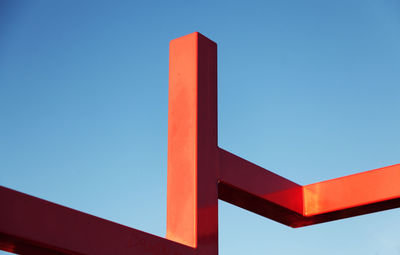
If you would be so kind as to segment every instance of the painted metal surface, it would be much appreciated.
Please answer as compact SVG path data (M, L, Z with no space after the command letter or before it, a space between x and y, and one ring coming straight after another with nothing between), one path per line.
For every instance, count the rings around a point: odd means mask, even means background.
M217 179L218 164L217 135L217 44L198 33L194 33L171 41L170 46L169 106L168 127L168 164L167 217L167 238L194 247L198 247L202 254L218 254L218 202Z
M0 186L0 249L20 254L115 254L119 255L128 254L218 254L218 198L291 227L299 227L400 207L400 164L309 185L302 186L258 166L218 147L217 142L217 45L199 33L193 33L170 42L169 106L168 129L168 179L167 202L167 231L166 238L159 237L87 214Z
M150 254L194 254L194 249L190 247L156 236L93 216L6 188L0 187L1 208L0 213L0 249L19 254L94 254L101 255Z

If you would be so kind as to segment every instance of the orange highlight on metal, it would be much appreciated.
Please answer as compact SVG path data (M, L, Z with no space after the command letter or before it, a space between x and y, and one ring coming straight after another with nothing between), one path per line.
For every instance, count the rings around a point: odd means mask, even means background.
M179 254L218 255L218 198L291 227L300 227L400 207L400 164L304 186L295 183L218 147L217 138L217 44L197 32L171 41L170 52L168 134L167 238L159 237L56 204L0 186L0 202L3 206L0 212L0 249L21 254L80 254L97 255L154 254Z

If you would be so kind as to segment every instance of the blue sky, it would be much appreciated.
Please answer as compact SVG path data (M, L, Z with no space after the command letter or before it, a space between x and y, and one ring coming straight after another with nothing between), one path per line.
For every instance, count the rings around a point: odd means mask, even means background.
M0 185L8 187L161 236L165 235L168 78L168 45L170 40L198 30L218 44L219 92L219 146L302 185L385 166L400 163L400 4L399 0L279 1L6 1L0 2ZM400 209L298 229L292 229L220 201L219 206L220 254L322 254L333 255L354 254L389 255L400 254Z

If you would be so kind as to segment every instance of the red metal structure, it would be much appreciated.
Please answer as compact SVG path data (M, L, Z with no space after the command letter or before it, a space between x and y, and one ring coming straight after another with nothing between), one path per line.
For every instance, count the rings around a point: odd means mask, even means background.
M214 255L218 254L218 198L291 227L299 227L400 207L400 168L399 164L318 183L302 186L249 162L218 147L217 140L217 45L199 33L193 33L171 41L170 47L169 106L168 143L167 238L158 237L25 194L0 186L0 249L20 254L90 254L97 255L154 254L179 254Z

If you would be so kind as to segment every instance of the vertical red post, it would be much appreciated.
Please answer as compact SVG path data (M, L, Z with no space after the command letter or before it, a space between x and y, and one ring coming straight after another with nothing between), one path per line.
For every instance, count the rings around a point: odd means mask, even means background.
M218 253L218 192L217 188L218 172L217 127L217 44L197 32L171 41L170 46L169 95L168 136L168 179L167 202L167 238L196 248L200 254L208 254L212 255Z

